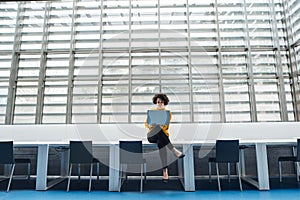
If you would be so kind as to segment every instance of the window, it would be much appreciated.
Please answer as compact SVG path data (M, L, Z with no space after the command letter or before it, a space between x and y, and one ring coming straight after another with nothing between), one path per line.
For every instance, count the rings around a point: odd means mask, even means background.
M33 124L37 123L52 124L77 123L144 123L146 110L154 106L151 101L153 94L161 92L167 93L170 98L169 108L173 113L173 123L195 123L281 121L299 121L300 98L299 75L300 2L296 0L280 1L282 0L209 0L205 1L193 0L164 1L150 0L87 0L83 1L63 0L64 1L14 2L0 2L0 124Z

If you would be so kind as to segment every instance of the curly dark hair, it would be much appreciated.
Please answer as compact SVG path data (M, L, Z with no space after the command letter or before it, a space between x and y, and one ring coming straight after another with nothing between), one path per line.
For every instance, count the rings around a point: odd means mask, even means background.
M157 102L157 100L158 98L162 100L164 104L164 105L168 105L169 101L169 99L166 94L160 93L157 94L156 93L152 99L153 104L156 104Z

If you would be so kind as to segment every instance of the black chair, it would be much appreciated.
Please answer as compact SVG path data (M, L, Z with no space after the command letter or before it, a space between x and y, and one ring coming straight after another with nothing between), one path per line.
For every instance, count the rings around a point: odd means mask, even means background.
M300 171L299 167L300 159L300 139L297 139L297 154L294 156L280 156L278 159L278 164L279 172L280 182L282 182L282 162L294 162L295 164L296 173L297 177L297 181L299 182L299 176L300 172L298 171ZM294 153L295 155L295 150Z
M240 171L239 152L239 140L217 140L216 143L216 157L210 157L208 161L209 163L209 179L211 182L211 163L214 162L216 163L216 170L217 174L218 186L219 191L221 191L220 181L219 172L219 163L227 163L228 176L228 180L230 183L230 164L232 163L236 163L236 168L238 176L240 188L241 192L243 190L242 187Z
M6 165L10 165L9 183L8 184L7 188L7 192L9 191L16 163L17 164L27 164L27 178L29 181L30 177L30 167L31 163L30 159L15 159L14 156L13 141L4 141L0 142L0 164Z
M80 165L83 164L89 164L90 166L90 170L89 187L89 191L91 191L92 178L93 168L93 164L97 164L97 179L99 179L99 167L100 161L97 159L93 157L92 141L70 141L70 156L69 163L70 165L68 174L68 178L67 191L69 191L72 168L73 164L76 164L78 168L78 177L80 180Z
M120 193L123 182L122 180L123 178L124 173L127 180L127 169L123 167L127 167L129 165L140 165L141 169L140 175L141 173L140 186L140 192L144 191L143 190L143 180L145 179L146 182L146 159L143 158L143 150L142 141L119 141L119 149L120 155L119 153L120 159L120 166L119 187L119 191Z

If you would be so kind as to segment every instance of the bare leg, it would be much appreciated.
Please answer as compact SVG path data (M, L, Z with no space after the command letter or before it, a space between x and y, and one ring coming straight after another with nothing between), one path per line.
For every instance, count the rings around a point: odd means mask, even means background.
M174 147L173 147L172 151L176 157L181 158L183 158L185 155L180 151Z
M166 184L167 183L169 178L168 173L168 168L163 168L163 180Z

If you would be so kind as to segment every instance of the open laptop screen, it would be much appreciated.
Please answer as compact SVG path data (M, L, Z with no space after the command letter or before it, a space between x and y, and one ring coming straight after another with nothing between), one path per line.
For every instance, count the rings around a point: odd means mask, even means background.
M148 110L147 112L148 124L150 125L154 124L161 125L169 125L170 121L170 111L168 110Z

